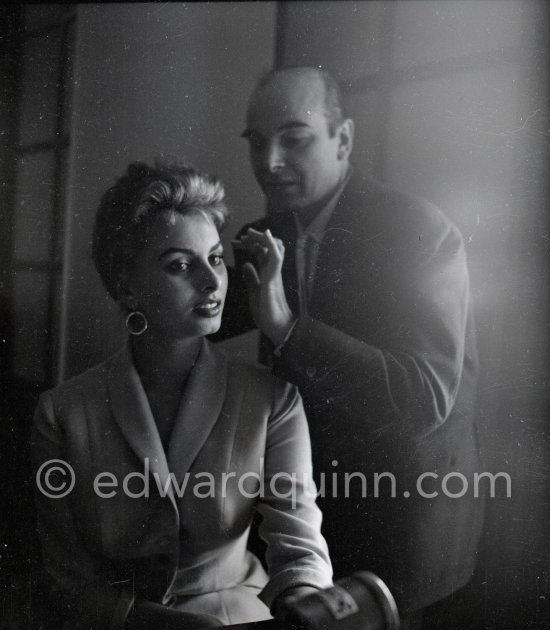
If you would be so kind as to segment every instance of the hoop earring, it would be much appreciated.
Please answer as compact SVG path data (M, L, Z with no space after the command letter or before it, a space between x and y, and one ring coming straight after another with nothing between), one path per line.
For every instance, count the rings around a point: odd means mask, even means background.
M146 317L142 312L138 311L133 311L128 314L125 321L126 328L131 335L138 336L142 334L146 331L148 327L148 323ZM141 318L142 323L140 328L136 329L131 323L133 317Z

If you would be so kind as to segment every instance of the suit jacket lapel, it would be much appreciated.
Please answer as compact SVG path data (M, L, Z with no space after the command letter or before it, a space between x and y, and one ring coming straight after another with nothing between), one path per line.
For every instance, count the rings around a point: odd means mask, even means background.
M142 462L148 457L150 473L157 473L164 488L169 477L168 463L146 394L132 360L130 347L126 346L116 357L109 373L109 387L115 420L132 449ZM171 486L168 493L174 499Z
M338 293L347 276L347 265L350 257L353 239L353 222L350 214L349 203L345 189L337 203L327 225L319 250L317 261L317 266L311 290L310 313L313 317L317 317L322 313L333 314L335 310L332 297Z
M181 482L185 474L192 465L198 453L210 434L220 414L226 396L227 374L227 360L224 354L215 350L208 342L204 341L196 364L191 372L182 397L170 440L168 459L171 469L174 473L177 480Z
M361 339L365 333L361 321L354 312L356 301L361 304L361 312L365 315L367 307L373 320L378 319L383 307L381 300L384 289L384 276L380 268L380 260L389 255L384 249L385 235L385 223L379 220L381 200L374 195L371 179L362 179L352 176L341 196L328 223L318 256L316 273L311 296L310 314L327 324L342 329L344 325L351 325L356 335L358 327L362 330ZM339 308L334 307L335 302L339 304Z

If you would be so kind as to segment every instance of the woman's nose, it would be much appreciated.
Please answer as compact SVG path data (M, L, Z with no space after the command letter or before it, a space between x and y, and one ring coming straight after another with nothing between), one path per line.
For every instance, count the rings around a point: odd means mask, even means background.
M198 283L199 289L203 292L212 292L216 291L220 288L221 284L221 279L220 274L217 273L215 268L208 264L204 264L201 270Z

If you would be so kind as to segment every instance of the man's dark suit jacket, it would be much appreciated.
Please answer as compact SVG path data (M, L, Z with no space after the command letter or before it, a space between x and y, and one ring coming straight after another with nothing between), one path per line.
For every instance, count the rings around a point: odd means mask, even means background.
M300 313L295 328L272 367L277 375L297 385L303 397L312 439L314 467L322 493L321 476L325 476L324 495L318 502L324 514L323 531L328 543L336 578L362 568L376 572L387 582L403 612L422 608L449 595L467 582L473 571L483 515L483 497L474 497L473 472L480 472L474 416L477 362L468 273L462 239L456 227L432 204L354 174L344 190L331 217L319 253L308 313ZM283 275L286 294L294 313L299 314L294 249L296 234L293 216L280 213L251 224L257 230L269 228L286 246ZM232 336L253 326L238 268L233 274L220 337ZM457 474L447 477L446 497L442 485L447 473L461 473L468 482L468 491L459 498L466 481ZM376 493L375 475L389 472L396 478L395 497L390 476L381 477ZM366 497L360 475L348 477L346 496L346 474L362 473L366 481ZM420 489L431 498L420 496L416 480L425 472ZM332 474L337 472L335 497Z

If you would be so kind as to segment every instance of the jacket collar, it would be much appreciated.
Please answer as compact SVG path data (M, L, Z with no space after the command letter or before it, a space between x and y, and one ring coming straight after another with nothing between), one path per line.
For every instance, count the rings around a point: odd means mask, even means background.
M208 341L204 340L197 362L191 372L183 394L170 440L168 452L168 459L171 469L179 480L188 471L211 432L221 412L226 395L227 377L227 360L224 354L213 347Z
M148 399L133 361L129 345L125 346L115 357L109 372L109 385L114 417L130 447L141 460L149 459L150 472L157 474L164 487L168 483L170 471L174 473L175 478L180 481L189 469L212 429L220 413L225 396L227 375L225 356L212 348L208 342L204 340L196 363L188 379L178 410L167 455L164 450L151 410ZM168 493L173 497L172 484Z

